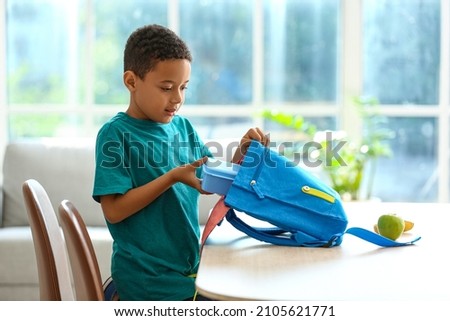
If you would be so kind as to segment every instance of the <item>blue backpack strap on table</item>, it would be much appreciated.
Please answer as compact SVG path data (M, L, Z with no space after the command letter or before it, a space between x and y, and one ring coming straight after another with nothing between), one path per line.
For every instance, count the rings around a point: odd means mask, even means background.
M355 227L351 228L347 229L345 233L353 235L370 242L383 247L396 247L400 246L411 245L421 239L420 235L406 242L402 242L394 241L390 239L378 234L363 228Z
M419 237L407 242L396 242L371 231L357 227L347 228L348 221L339 194L315 176L293 163L283 156L273 151L256 141L252 141L236 175L226 195L221 198L214 208L206 225L204 234L202 238L202 245L216 224L225 218L237 229L258 240L278 245L312 247L331 247L340 245L345 234L350 234L367 241L383 247L393 247L410 245L421 239ZM272 227L268 228L252 227L237 216L234 210L244 213L258 220L269 223Z
M270 228L252 227L239 218L231 208L226 214L226 218L235 228L256 239L265 242L277 245L290 246L315 247L333 247L341 244L343 236L346 234L350 234L367 241L382 247L394 247L410 245L421 239L418 237L406 242L401 242L395 241L363 228L355 227L349 228L343 233L334 235L327 241L317 239L307 234L300 231L293 233L287 231L276 227Z

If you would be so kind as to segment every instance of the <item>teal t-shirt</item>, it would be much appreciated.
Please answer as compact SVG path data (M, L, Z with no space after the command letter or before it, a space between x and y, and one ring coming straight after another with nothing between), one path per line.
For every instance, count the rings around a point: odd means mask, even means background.
M113 250L111 266L111 273L117 287L121 300L181 300L194 296L195 288L193 275L197 272L199 257L198 191L182 183L176 183L145 208L122 221L114 224L106 222L113 238ZM120 112L103 126L98 133L96 147L96 167L93 194L94 200L99 201L99 196L111 194L123 194L133 188L146 184L177 166L211 155L188 120L176 115L171 122L166 124L132 118L125 113ZM201 167L196 174L200 177Z

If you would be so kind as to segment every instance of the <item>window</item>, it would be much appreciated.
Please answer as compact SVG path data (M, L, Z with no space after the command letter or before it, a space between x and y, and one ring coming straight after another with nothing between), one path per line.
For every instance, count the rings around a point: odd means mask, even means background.
M252 75L252 59L253 55L252 40L252 12L253 8L252 1L240 0L218 0L214 1L180 1L180 35L190 46L194 59L187 103L197 105L247 105L251 103L253 82Z
M334 105L338 99L338 79L339 35L339 1L299 1L291 0L279 2L275 0L265 1L264 25L264 101L271 103L326 102Z
M365 0L363 17L364 47L364 94L376 97L386 109L398 109L398 116L389 117L388 125L395 133L394 138L390 141L393 157L389 159L382 159L380 164L383 170L378 174L375 194L386 200L408 199L406 200L437 201L437 194L438 124L437 117L428 117L428 109L437 114L439 99L440 45L440 0L403 0L389 1ZM407 108L413 106L417 109L418 114L412 115L402 112L402 108Z
M0 39L6 46L6 73L0 83L6 83L6 112L4 122L8 129L8 140L40 136L94 137L102 123L119 111L124 111L128 102L128 94L122 83L122 54L126 39L137 27L151 23L166 25L178 33L188 43L193 55L191 80L182 114L188 116L204 139L239 138L249 126L259 126L270 132L273 141L280 143L292 139L296 133L262 118L260 113L267 109L302 115L319 129L345 130L357 137L364 129L351 120L358 118L347 102L355 95L376 97L386 126L394 134L389 143L394 156L378 159L373 194L386 201L446 201L450 200L449 153L449 97L450 26L443 22L450 19L450 5L444 0L144 0L129 1L109 0L5 0L6 12L4 39ZM355 18L355 14L360 14L361 20Z

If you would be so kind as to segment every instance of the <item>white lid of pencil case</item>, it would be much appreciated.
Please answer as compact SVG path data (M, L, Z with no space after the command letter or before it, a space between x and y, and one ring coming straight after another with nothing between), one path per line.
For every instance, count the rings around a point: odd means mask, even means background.
M236 175L239 170L240 166L237 164L227 162L223 162L218 160L209 160L204 164L202 166L202 189L207 192L222 195L226 195Z

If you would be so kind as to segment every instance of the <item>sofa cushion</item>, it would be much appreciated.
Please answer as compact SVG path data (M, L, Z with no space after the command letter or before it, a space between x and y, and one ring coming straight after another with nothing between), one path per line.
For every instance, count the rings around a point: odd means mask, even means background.
M20 300L35 300L39 295L39 288L36 258L32 238L31 229L27 226L22 227L6 227L1 229L0 238L0 253L2 257L0 267L0 300L9 298L10 299L15 298L4 292L16 289L18 293L22 292ZM112 239L107 229L102 227L88 227L88 231L93 244L103 281L105 281L110 275L110 263L112 251ZM29 294L24 295L23 291L19 291L20 288L24 289L28 288Z
M91 198L93 183L95 161L94 146L95 142L91 140L80 140L42 139L38 140L17 142L9 144L6 149L3 167L3 226L28 226L28 221L22 193L22 185L25 180L32 178L40 182L47 192L56 212L61 200L70 199L78 208L87 226L106 226L100 205Z
M24 284L37 284L37 269L36 260L30 227L8 227L1 229L0 238L0 254L2 255L0 267L0 284L15 284L19 283Z

